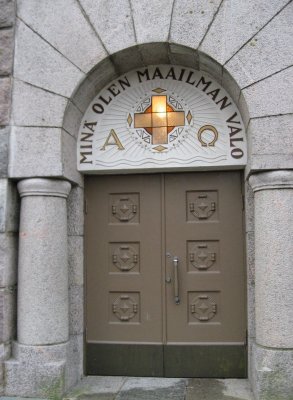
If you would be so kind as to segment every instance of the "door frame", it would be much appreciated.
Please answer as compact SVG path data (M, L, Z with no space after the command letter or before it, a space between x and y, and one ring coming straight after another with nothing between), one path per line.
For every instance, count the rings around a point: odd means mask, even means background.
M243 246L244 292L244 308L246 325L245 356L246 361L245 366L245 373L241 376L236 372L234 376L230 374L221 376L214 375L212 370L210 376L197 376L200 377L229 378L247 378L248 370L248 340L247 342L248 334L248 317L247 313L248 311L247 274L246 251L246 238L245 234L246 230L246 225L245 190L244 171L239 169L234 168L225 170L221 169L205 170L187 170L164 171L153 171L137 172L129 171L126 173L121 174L117 173L105 174L99 174L99 176L107 176L111 175L115 176L124 175L151 175L191 173L193 174L200 173L210 173L215 172L228 173L232 171L238 171L241 179L242 213ZM209 364L209 359L212 355L213 352L217 352L218 356L225 362L225 348L223 353L221 346L209 345L210 353L207 353L207 368ZM86 368L87 351L86 334L85 332L84 339L84 367L85 375L89 375ZM86 264L86 256L85 245L84 247L84 279L86 283L86 275L87 271ZM237 358L240 355L231 348L229 352L232 356ZM193 346L185 345L186 354L192 351ZM200 346L198 346L198 352L194 351L194 358L197 358L201 351ZM84 304L84 309L86 306L86 294L87 288L85 283ZM129 357L129 352L126 345L124 355L125 357ZM184 373L182 374L177 374L176 377L189 377ZM134 373L133 376L151 376L151 375L139 374ZM86 329L86 312L84 312L84 317L85 331ZM111 353L111 348L109 347L104 354ZM163 279L163 290L166 291L166 285ZM175 353L175 358L171 354L170 359L176 360L176 351ZM163 316L163 330L167 330L164 324L164 314ZM153 357L156 351L155 346L152 352ZM84 242L86 242L86 235L84 235ZM164 276L164 268L162 268L162 273ZM85 210L86 208L86 198L85 200ZM203 345L203 349L208 346ZM170 375L170 377L175 377L174 375ZM162 251L162 259L164 255ZM113 373L110 375L118 375ZM161 376L159 375L152 375L154 376ZM89 174L87 175L91 176L93 175Z

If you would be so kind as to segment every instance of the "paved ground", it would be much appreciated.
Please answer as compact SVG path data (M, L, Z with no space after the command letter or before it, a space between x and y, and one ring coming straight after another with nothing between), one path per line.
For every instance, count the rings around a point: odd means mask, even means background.
M62 400L253 400L253 398L248 381L243 379L186 379L164 378L145 378L123 377L96 377L87 377L82 380L81 383L68 393ZM34 399L15 397L0 397L0 400L45 400L43 399ZM55 396L46 400L58 400Z
M164 378L142 378L120 377L87 377L65 397L64 400L253 400L248 381L239 379L186 379Z

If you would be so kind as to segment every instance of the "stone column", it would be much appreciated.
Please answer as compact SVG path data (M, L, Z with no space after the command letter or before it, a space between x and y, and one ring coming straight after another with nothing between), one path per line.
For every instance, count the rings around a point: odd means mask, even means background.
M254 174L250 177L249 181L255 195L255 279L256 323L256 342L253 348L254 390L257 399L266 399L270 398L289 399L293 392L293 171L284 170Z
M43 179L36 178L19 181L18 185L21 201L19 244L18 279L17 334L17 341L14 345L14 357L16 361L10 361L6 362L7 388L7 394L22 394L28 396L38 396L49 397L52 387L61 393L64 386L64 368L66 360L66 348L69 332L68 309L67 220L66 200L71 188L70 183L63 180Z

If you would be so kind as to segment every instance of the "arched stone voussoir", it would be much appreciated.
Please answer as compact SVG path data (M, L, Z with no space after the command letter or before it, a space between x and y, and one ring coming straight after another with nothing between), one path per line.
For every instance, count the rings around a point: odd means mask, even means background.
M246 88L241 91L240 104L246 103L248 112L251 118L288 114L292 113L292 108L290 100L293 95L292 79L293 75L293 67L290 67Z
M235 54L225 66L236 78L242 89L276 73L286 68L293 64L293 43L292 38L293 32L292 21L293 3L291 2L260 31Z
M20 0L18 4L17 14L26 24L55 48L76 66L81 70L86 73L92 69L95 65L105 57L107 53L96 33L76 1L74 0L54 0L49 8L46 1L32 0L28 1Z
M20 20L17 24L16 35L14 66L14 77L38 87L43 88L54 93L69 97L73 90L86 75L55 49Z
M168 40L172 15L172 11L174 0L161 0L160 2L153 0L146 2L136 1L130 0L135 31L138 44L157 42L167 42Z
M97 0L93 1L89 0L79 0L80 4L92 25L103 43L105 48L110 55L122 50L127 47L131 47L136 45L136 39L134 26L132 16L132 12L129 0Z
M239 1L236 3L229 1L223 1L208 31L201 44L200 49L209 54L213 54L213 58L221 64L227 63L239 50L245 43L250 41L270 20L288 3L288 0L269 1L262 0Z
M170 28L170 41L186 46L194 48L198 48L206 34L222 1L218 0L208 2L204 0L196 1L184 0L174 1L174 6Z

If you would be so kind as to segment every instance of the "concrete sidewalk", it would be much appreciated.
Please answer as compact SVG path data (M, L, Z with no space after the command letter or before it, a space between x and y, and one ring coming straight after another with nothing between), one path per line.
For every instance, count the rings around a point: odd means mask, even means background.
M145 378L123 377L104 377L90 376L83 379L80 384L73 389L68 395L64 397L64 400L253 400L253 398L248 381L244 379L188 379L166 378Z

